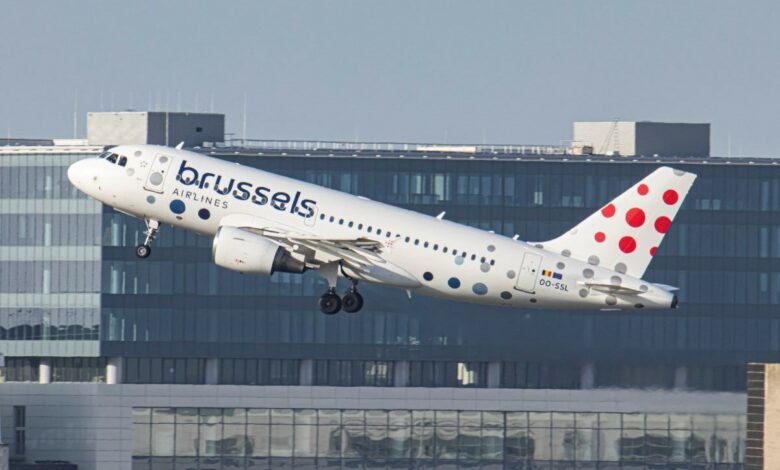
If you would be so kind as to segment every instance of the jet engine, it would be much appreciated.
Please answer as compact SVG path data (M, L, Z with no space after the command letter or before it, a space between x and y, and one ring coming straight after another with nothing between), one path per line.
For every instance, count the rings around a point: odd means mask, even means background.
M306 268L303 262L294 258L285 249L260 235L234 227L223 226L219 228L214 238L212 250L213 261L218 266L243 273L270 275L276 272L302 273Z

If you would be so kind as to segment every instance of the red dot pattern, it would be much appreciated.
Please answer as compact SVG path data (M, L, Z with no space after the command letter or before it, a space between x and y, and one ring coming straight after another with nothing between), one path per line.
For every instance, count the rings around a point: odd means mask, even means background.
M639 207L634 207L625 212L625 219L628 226L635 228L639 228L644 226L647 217L645 211ZM637 241L633 236L626 235L619 239L618 244L619 249L624 253L629 254L635 252L637 248ZM663 234L667 233L671 225L672 220L666 216L658 216L653 223L656 232ZM668 189L662 193L662 201L669 206L679 203L679 195L677 191L673 189ZM609 203L601 209L601 214L608 219L616 215L617 209L613 203ZM641 196L645 196L650 193L650 188L646 183L641 183L636 187L637 193ZM598 243L602 243L606 241L607 236L604 231L597 231L594 235L594 240ZM649 248L649 256L654 256L657 250L657 246L653 246Z
M667 232L671 224L671 219L664 216L662 216L657 218L654 224L656 231L663 234Z
M623 236L620 240L618 245L621 251L625 253L631 253L635 250L637 245L636 241L633 237L629 236Z
M645 214L643 210L639 208L631 208L626 214L626 221L630 226L635 228L640 227L644 224L646 218Z

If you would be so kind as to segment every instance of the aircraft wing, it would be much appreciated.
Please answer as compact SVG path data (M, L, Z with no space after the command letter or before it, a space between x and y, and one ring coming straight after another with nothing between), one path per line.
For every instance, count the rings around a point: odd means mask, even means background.
M364 237L348 238L333 238L323 237L313 232L303 232L295 228L280 225L256 216L230 215L223 220L220 225L234 226L263 236L282 246L295 256L302 257L307 266L314 268L330 263L339 263L343 274L356 278L368 279L407 288L419 286L419 281L400 267L387 261L386 256L392 249L398 238L394 238L381 241Z

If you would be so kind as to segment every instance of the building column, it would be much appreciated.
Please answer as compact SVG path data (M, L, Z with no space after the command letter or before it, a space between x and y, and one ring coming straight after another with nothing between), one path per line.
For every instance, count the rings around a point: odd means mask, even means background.
M44 384L49 384L51 381L51 358L41 358L39 364L39 383Z
M299 385L305 385L309 386L313 385L314 381L314 364L312 359L304 359L300 361L299 380Z
M674 389L679 390L683 390L688 388L687 379L687 367L683 365L678 365L675 370L674 381Z
M580 374L580 389L593 389L595 386L595 366L593 362L588 362L581 365Z
M123 371L123 359L120 357L110 357L107 362L106 371L106 384L117 384L122 383Z
M408 383L409 371L409 362L404 360L398 360L394 361L393 382L393 387L406 387Z
M205 361L205 383L209 385L217 385L219 382L219 358L207 358Z
M487 366L487 377L486 384L487 388L499 388L501 385L501 380L502 366L501 362L489 362Z

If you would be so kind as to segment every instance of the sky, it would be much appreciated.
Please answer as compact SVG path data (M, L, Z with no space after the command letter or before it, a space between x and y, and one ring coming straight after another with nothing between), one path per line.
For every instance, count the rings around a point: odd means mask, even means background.
M264 139L342 140L466 143L558 144L571 139L574 120L646 120L712 123L712 154L742 156L780 156L780 1L654 0L462 1L458 0L328 1L59 1L2 0L0 20L0 135L16 137L74 137L73 115L77 103L77 137L85 136L86 111L134 110L213 111L227 114L227 131L241 138L246 95L246 137Z

